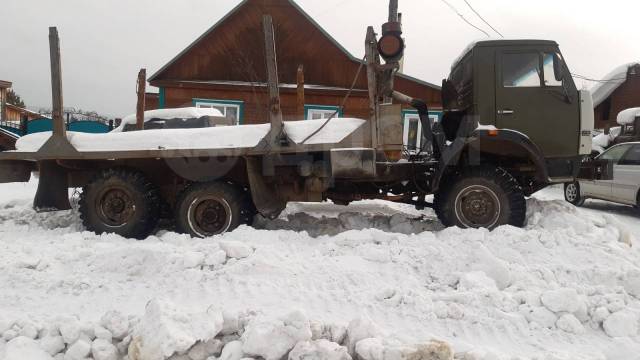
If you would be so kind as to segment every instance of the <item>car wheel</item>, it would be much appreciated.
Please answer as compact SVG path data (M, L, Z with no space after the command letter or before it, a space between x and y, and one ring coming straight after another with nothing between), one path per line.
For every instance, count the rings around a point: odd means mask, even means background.
M509 225L520 227L524 225L526 214L526 203L523 191L516 179L503 169L491 167L482 167L467 171L456 177L450 186L443 188L435 194L434 207L439 218L445 226L457 226L463 228L486 228L492 230L503 225Z
M98 234L109 233L114 233L127 238L144 239L152 233L158 222L160 203L160 197L157 188L140 172L127 169L109 169L101 172L88 184L84 187L79 202L79 213L85 228Z
M194 237L205 238L231 231L242 225L251 223L256 213L252 203L244 191L231 184L222 182L211 182L209 183L195 183L186 188L179 197L176 207L176 222L178 230Z
M570 203L576 206L580 206L584 205L585 201L581 194L580 186L579 182L569 183L565 184L564 188L564 192L565 200Z

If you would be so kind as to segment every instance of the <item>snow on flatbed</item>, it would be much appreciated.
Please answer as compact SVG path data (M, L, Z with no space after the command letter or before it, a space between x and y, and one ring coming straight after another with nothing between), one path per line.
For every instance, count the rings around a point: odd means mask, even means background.
M320 335L346 345L349 351L375 355L362 358L385 360L372 350L392 344L420 344L436 338L450 344L458 359L636 359L639 352L638 319L640 312L640 256L634 236L640 232L640 217L617 207L609 215L591 208L577 209L561 201L561 190L549 189L530 199L527 228L502 227L492 232L481 230L442 229L431 210L419 212L408 206L378 201L356 203L346 208L328 204L292 204L276 222L261 221L258 225L269 230L244 227L222 236L202 240L163 231L141 243L112 235L99 236L83 231L76 212L36 214L30 207L35 187L33 183L0 185L0 333L0 353L17 360L31 352L35 359L51 359L41 350L85 354L88 345L96 359L114 349L154 352L186 351L198 339L209 340L206 345L195 345L188 353L197 359L202 349L214 351L218 340L228 354L278 356L299 341ZM291 356L311 347L332 347L330 343L301 342ZM216 332L243 334L208 339ZM147 348L136 336L147 336ZM377 337L385 340L361 340L368 337Z
M187 150L246 149L256 147L259 143L268 133L270 129L270 124L225 126L218 127L191 129L162 129L133 132L116 132L105 134L92 134L72 132L66 133L71 144L79 151L88 152L163 150ZM336 118L331 121L314 136L307 141L306 145L329 144L335 144L340 142L363 125L366 121L361 119L349 118ZM316 131L324 124L327 120L285 121L285 131L291 140L299 144ZM43 132L25 136L19 139L15 145L19 152L37 152L51 136L51 132Z

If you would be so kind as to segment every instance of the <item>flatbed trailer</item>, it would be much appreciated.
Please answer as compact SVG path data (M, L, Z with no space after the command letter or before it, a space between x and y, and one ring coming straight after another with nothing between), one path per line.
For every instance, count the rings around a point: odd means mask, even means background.
M161 217L174 218L177 230L199 237L213 236L252 222L254 215L276 218L289 202L319 202L329 200L342 205L362 199L381 199L412 204L419 208L432 206L444 224L449 226L494 228L503 225L523 226L526 213L525 197L551 184L572 181L577 178L606 178L611 176L611 168L603 162L582 162L589 153L594 114L583 111L590 106L590 95L577 91L554 42L509 41L478 44L470 49L453 68L450 78L443 83L445 114L442 124L430 121L426 103L394 91L393 80L404 52L401 25L398 21L397 0L390 0L389 22L383 25L381 39L370 26L365 40L366 60L360 69L366 68L369 87L371 119L333 119L298 122L283 122L280 106L272 19L265 15L264 28L270 103L267 124L234 126L205 129L156 130L102 135L67 134L61 117L62 91L57 30L50 28L54 130L52 134L27 137L18 142L18 151L0 153L0 182L28 182L33 171L41 173L33 207L41 211L69 210L68 188L82 188L80 214L87 229L99 233L116 233L126 237L143 239L153 232ZM539 100L567 117L557 130L568 137L563 144L550 143L525 124L513 128L497 127L496 115L481 117L486 107L479 102L491 103L504 88L485 88L483 76L489 70L478 68L497 53L522 47L535 55L528 60L547 70L546 55L550 53L557 81L563 86L551 89L566 97L561 104L549 99ZM425 136L422 149L415 154L408 153L403 147L402 103L418 110ZM525 105L536 93L529 92L524 102L512 102L509 106ZM530 64L522 63L524 70L518 70L510 76L522 77ZM498 110L498 115L514 114L513 110ZM427 203L426 196L435 194L434 203Z

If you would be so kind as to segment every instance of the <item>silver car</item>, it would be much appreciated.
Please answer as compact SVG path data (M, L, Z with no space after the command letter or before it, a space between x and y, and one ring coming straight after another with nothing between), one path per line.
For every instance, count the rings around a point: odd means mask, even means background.
M569 202L577 206L583 205L586 199L590 198L610 201L622 204L635 206L636 208L640 208L640 142L619 144L602 153L597 159L608 160L613 162L614 166L614 175L613 180L580 181L573 183L565 184L565 199Z

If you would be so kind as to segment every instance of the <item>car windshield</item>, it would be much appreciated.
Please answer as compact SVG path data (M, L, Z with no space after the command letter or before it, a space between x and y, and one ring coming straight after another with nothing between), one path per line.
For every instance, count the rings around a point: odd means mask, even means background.
M616 163L620 161L620 160L629 149L631 145L620 145L610 149L604 153L599 157L599 159L604 160L610 160L616 162Z

